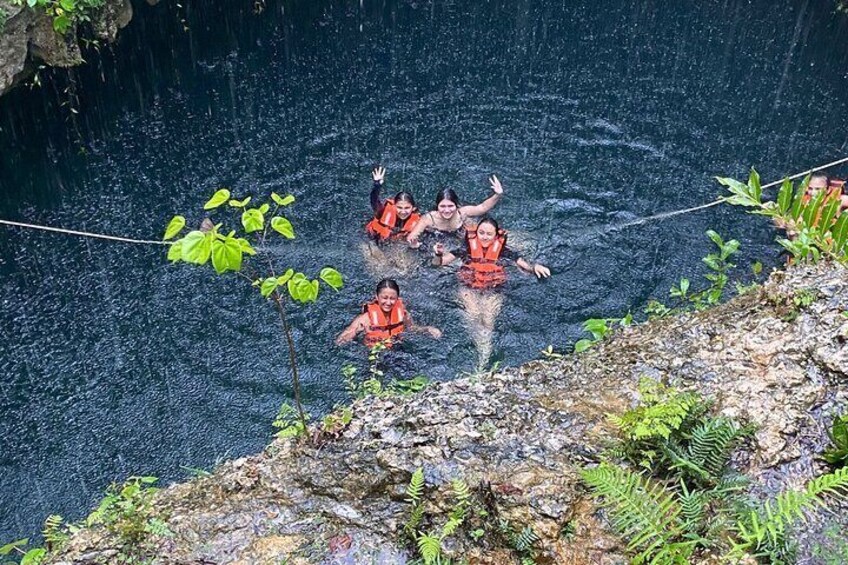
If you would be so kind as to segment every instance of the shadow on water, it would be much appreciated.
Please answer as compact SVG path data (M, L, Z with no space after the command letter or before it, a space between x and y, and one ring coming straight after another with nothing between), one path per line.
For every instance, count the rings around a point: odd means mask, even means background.
M87 54L90 65L68 72L42 73L43 88L21 88L0 101L0 217L148 239L156 237L173 213L194 211L215 189L228 185L236 194L293 192L299 199L291 214L299 239L278 249L283 261L313 273L330 263L346 275L346 288L292 314L308 403L316 414L345 399L339 367L365 357L358 347L335 349L331 341L370 297L379 273L369 271L359 251L368 210L369 170L378 162L388 167L388 192L409 188L427 208L437 187L451 185L470 203L487 197L486 175L496 171L504 180L507 196L495 212L503 227L526 236L533 257L551 266L554 278L542 283L514 274L494 334L494 359L513 365L535 357L548 343L562 349L579 338L583 319L638 311L650 297L663 298L678 276L696 277L709 247L703 233L708 227L744 241L739 273L754 259L777 262L770 228L736 210L721 209L590 237L601 226L710 201L718 191L713 174L742 176L752 163L769 179L842 156L846 145L846 53L832 51L846 26L816 2L800 8L764 2L726 2L719 5L602 2L578 7L556 2L365 2L270 2L256 15L251 2L137 4L135 18L116 44ZM4 228L0 236L0 330L3 334L0 392L0 540L33 533L49 512L79 518L110 481L142 472L176 480L181 465L208 467L218 456L254 452L268 441L270 419L289 392L286 354L273 311L236 278L216 278L210 271L167 265L161 249L90 241ZM444 340L411 339L402 363L410 371L445 380L474 367L474 347L462 324L453 275L424 268L398 282L416 318L445 330ZM774 30L785 30L786 41L774 41Z

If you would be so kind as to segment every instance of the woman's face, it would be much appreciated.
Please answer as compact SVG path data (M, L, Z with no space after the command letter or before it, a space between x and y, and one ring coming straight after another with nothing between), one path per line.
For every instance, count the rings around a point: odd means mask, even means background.
M491 244L494 240L497 234L494 226L488 223L483 223L478 226L476 233L478 239L483 246L487 246Z
M400 220L405 220L409 218L412 213L414 209L413 205L407 201L398 201L394 204L397 211L397 215Z
M390 288L382 288L377 295L377 300L378 304L383 311L387 313L391 311L398 299L398 293L394 290Z
M452 201L448 199L441 200L438 205L438 211L441 217L446 220L450 220L456 212L457 208L456 204Z

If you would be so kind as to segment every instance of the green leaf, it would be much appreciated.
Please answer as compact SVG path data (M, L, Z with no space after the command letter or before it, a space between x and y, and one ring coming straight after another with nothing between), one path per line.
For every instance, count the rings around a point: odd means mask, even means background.
M295 237L293 227L289 220L281 216L277 216L271 219L271 227L276 231L282 235L289 239L293 239Z
M220 206L229 200L230 196L230 191L227 189L219 189L203 206L204 210L208 210L216 208Z
M240 201L235 199L229 200L229 206L237 208L243 208L250 202L252 197L249 196Z
M577 354L578 353L582 352L588 349L596 343L592 340L586 339L581 339L575 343L574 350Z
M787 177L783 182L777 198L778 210L781 215L785 215L789 210L792 202L793 186L792 182Z
M706 235L720 248L725 244L719 234L713 230L707 230Z
M172 239L174 237L181 231L186 224L186 218L180 215L175 215L172 219L167 226L165 232L163 239L166 240Z
M277 283L280 285L286 284L289 280L293 277L294 273L293 269L288 269L284 274L277 277Z
M253 256L256 256L256 251L246 239L242 238L238 238L237 241L243 253Z
M62 9L68 12L73 12L76 7L75 0L60 0L59 3Z
M26 552L21 558L20 565L40 565L43 561L47 553L46 549L42 548L35 548Z
M279 284L277 278L273 277L269 277L264 280L261 285L260 290L262 296L266 298L272 294L275 291Z
M299 300L299 295L297 289L298 283L302 281L306 278L304 274L300 272L296 272L287 282L287 288L290 295L294 300Z
M53 20L53 30L60 34L65 34L69 28L71 24L71 20L67 15L63 14L64 15L56 16Z
M218 275L228 271L240 271L242 263L242 251L241 246L237 240L233 238L228 238L223 241L217 240L212 241L211 251L212 263Z
M213 231L206 233L196 230L187 234L182 240L181 252L182 260L191 263L202 265L208 261L211 254L211 244L214 237Z
M259 206L259 210L261 211L263 215L267 213L270 209L270 206L266 203L264 203Z
M282 197L278 194L272 191L271 196L273 201L280 206L287 206L291 204L295 201L295 197L293 195L289 194L284 197Z
M167 257L168 260L175 263L181 260L182 256L182 249L183 241L179 240L169 246Z
M17 548L26 546L29 542L29 538L23 538L25 539L20 539L0 547L0 555L9 555L11 552L16 550Z
M341 274L337 270L327 267L320 271L319 278L332 288L337 291L343 287L343 279Z
M262 230L264 226L264 217L261 211L256 208L245 210L242 216L242 224L246 232L249 233Z
M762 191L761 186L760 177L757 171L752 167L748 182L749 193L753 200L759 204L761 201Z

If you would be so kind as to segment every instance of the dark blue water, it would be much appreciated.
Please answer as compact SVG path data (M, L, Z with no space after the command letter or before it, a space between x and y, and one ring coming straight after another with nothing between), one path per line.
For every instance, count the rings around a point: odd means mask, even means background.
M281 264L313 272L330 263L346 275L347 286L292 314L310 412L319 413L345 398L338 368L363 356L360 348L335 349L331 341L369 297L375 280L358 252L368 211L369 170L380 162L388 168L388 190L409 189L428 207L437 187L452 186L470 203L488 196L486 175L499 173L508 193L495 212L502 225L530 241L529 254L551 266L555 277L544 283L513 275L496 333L495 359L513 365L533 358L549 343L563 350L581 336L580 324L585 318L638 312L650 297L666 299L669 286L683 274L697 280L710 245L703 232L710 227L744 242L737 276L755 259L778 264L774 235L765 222L725 207L596 237L584 237L588 229L710 201L720 191L713 175L743 176L755 164L768 180L838 158L845 153L848 101L845 23L826 2L599 2L578 6L553 1L345 2L269 1L258 15L250 2L143 3L117 45L86 54L91 64L68 73L42 73L42 88L22 88L0 101L0 218L155 239L175 212L200 221L199 207L216 188L228 186L238 195L292 191L299 199L291 214L299 239L273 249ZM101 242L0 227L0 540L36 532L48 512L81 518L110 481L141 473L179 479L182 466L209 467L216 459L255 452L269 440L272 414L290 393L287 357L273 310L236 277L216 277L211 270L168 265L161 248ZM419 320L445 329L443 341L412 340L401 370L445 380L474 366L474 352L454 298L454 277L425 270L400 282L407 302Z

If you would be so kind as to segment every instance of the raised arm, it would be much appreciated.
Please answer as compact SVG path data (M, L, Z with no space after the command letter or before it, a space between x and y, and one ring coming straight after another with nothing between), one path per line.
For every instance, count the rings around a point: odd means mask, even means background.
M493 194L482 202L476 205L463 206L460 210L463 215L468 216L481 216L487 213L496 205L503 195L503 188L501 182L495 175L491 175L489 179Z
M376 217L380 217L383 212L384 204L380 197L381 190L384 184L385 168L381 166L377 166L372 172L373 186L370 195L370 203Z
M355 339L356 335L367 328L368 322L368 317L367 313L363 313L355 318L351 324L343 331L338 336L335 341L336 345L342 345Z

